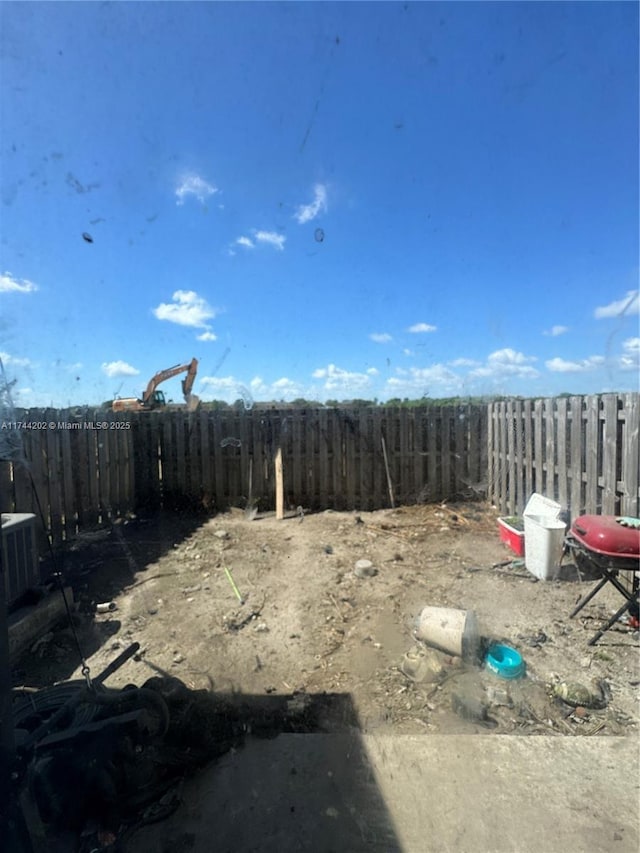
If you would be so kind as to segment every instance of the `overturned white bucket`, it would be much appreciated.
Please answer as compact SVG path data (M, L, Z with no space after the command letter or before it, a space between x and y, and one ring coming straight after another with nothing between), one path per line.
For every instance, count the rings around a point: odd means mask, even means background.
M472 662L479 658L480 644L480 637L477 619L475 612L449 608L427 606L423 609L418 618L415 634L417 638L429 645L450 654Z

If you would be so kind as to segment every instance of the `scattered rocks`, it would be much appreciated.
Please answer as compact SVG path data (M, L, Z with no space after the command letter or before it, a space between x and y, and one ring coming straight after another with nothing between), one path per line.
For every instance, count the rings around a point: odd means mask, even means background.
M488 701L495 706L511 707L513 704L508 690L506 687L489 685L487 688L486 693Z
M325 545L324 548L324 553L329 555L333 554L333 549L331 545Z
M427 649L416 646L405 654L400 665L400 669L403 674L412 681L416 683L433 683L440 680L444 672L444 659L442 654L433 649Z
M255 631L259 633L265 633L269 632L269 629L265 622L259 622L255 627Z
M243 606L227 613L223 617L223 625L226 631L238 631L245 627L249 622L254 621L260 616L264 604L264 600L262 603L249 608Z
M378 571L370 560L362 559L355 563L354 573L357 578L364 578L373 577L377 575Z
M229 533L225 530L222 529L215 531L214 536L220 540L227 540L230 538Z
M201 584L197 584L195 585L190 587L186 587L181 590L183 594L187 595L192 594L201 590L202 588Z
M533 648L539 648L550 639L543 630L539 630L537 634L533 635L526 635L518 634L518 638L526 645Z
M178 653L174 655L173 659L173 663L176 664L182 663L185 659L183 655L180 653Z

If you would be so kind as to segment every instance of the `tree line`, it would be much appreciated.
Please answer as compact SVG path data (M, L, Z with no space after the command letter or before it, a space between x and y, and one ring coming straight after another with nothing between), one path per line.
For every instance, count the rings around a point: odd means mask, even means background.
M314 408L337 409L346 408L350 409L363 408L422 408L434 406L471 405L485 405L491 402L497 402L525 398L510 396L475 396L460 396L436 398L423 396L415 399L397 397L382 401L375 399L354 398L345 400L329 399L324 402L302 398L297 398L291 401L262 401L253 403L252 407L262 409L310 409ZM223 410L245 410L249 407L244 399L238 399L232 403L221 400L215 400L201 403L201 409L212 411Z

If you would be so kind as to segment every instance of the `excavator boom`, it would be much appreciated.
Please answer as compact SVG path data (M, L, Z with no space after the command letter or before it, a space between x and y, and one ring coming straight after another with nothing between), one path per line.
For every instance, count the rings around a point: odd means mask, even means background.
M183 372L187 372L187 376L182 382L182 391L189 411L195 411L200 403L199 398L191 392L197 374L198 360L194 357L188 364L178 365L159 371L152 377L147 386L141 400L134 398L117 399L113 401L112 407L113 411L147 411L165 405L163 392L155 390L161 383Z
M149 382L142 398L143 403L146 403L152 396L158 385L174 376L186 371L189 374L182 384L185 399L187 398L196 376L198 365L198 360L194 357L189 364L178 365L162 370L155 374ZM185 387L189 382L188 391L185 391Z

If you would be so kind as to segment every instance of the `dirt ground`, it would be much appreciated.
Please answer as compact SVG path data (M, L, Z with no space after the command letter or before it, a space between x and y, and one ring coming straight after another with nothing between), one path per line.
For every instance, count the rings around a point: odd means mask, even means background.
M190 687L244 695L349 694L361 731L388 733L494 733L578 735L624 735L638 732L639 635L620 623L593 648L586 642L622 601L610 584L574 619L568 619L574 603L596 583L579 577L568 561L559 581L537 582L499 540L495 509L477 501L454 505L419 505L369 513L327 512L305 515L293 513L280 522L272 515L252 517L237 509L211 518L166 513L159 517L134 519L80 536L59 560L75 590L78 634L94 676L132 642L140 643L140 653L107 680L110 687L139 684L158 672L178 676ZM417 646L413 632L418 614L426 604L476 611L483 638L504 641L522 652L528 677L509 682L441 653L429 653L430 680L416 681L403 672L404 655ZM63 626L36 644L14 669L14 683L37 686L81 675L70 629ZM554 685L577 682L605 697L604 707L575 709L553 696ZM353 567L359 559L370 560L377 573L359 578ZM467 693L480 698L483 710L475 714L459 697ZM105 614L96 613L97 603L113 601L117 608ZM336 719L326 721L327 730L346 722ZM237 599L227 569L244 603Z

